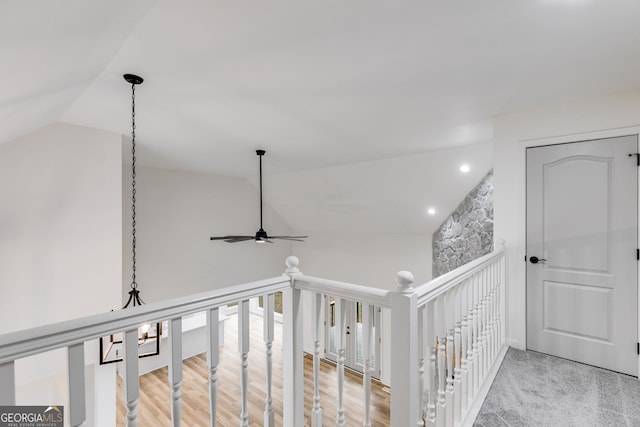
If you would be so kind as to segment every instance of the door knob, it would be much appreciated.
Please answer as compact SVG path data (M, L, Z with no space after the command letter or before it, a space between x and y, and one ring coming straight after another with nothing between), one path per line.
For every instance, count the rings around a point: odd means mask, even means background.
M533 256L529 258L529 259L531 263L536 264L540 262L540 263L544 263L548 260L540 258Z

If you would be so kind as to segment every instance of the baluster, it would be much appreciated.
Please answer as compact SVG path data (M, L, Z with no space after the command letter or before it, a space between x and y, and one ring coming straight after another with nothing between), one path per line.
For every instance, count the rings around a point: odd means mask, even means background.
M485 355L485 365L484 372L485 377L489 371L489 367L491 367L491 297L490 299L491 291L491 267L489 265L484 268L486 271L485 275L484 296L485 303L484 316L485 342L485 347L484 351Z
M473 349L474 333L474 324L475 322L473 298L474 282L474 278L473 276L468 279L467 287L467 368L468 372L467 377L467 407L472 400L475 392L474 383L474 378L476 367Z
M487 269L488 280L487 281L487 312L486 316L487 322L487 368L486 372L488 373L492 363L493 359L493 320L492 316L493 308L493 274L492 263L486 267Z
M485 354L485 349L484 310L484 286L486 282L484 275L486 271L482 270L478 274L479 279L478 286L478 296L477 300L478 310L478 351L479 355L478 378L478 388L481 387L484 376L484 370L486 361Z
M503 347L505 340L505 335L506 329L504 324L505 314L504 292L506 269L506 255L504 252L499 263L499 273L498 278L499 282L497 287L498 293L498 311L497 309L498 317L498 324L499 348Z
M244 300L238 303L238 351L241 356L241 404L240 425L243 427L248 427L248 355L250 343L249 304L249 300Z
M483 354L484 362L482 376L483 381L487 374L490 360L489 359L489 353L488 349L489 345L489 336L488 313L489 309L488 304L488 289L490 281L489 280L489 272L487 268L484 268L483 271L482 305L483 319L483 331L482 335L483 341Z
M489 361L487 365L487 373L489 373L493 359L494 336L493 329L494 324L493 319L493 277L494 279L493 270L493 263L492 263L486 267L489 271L489 282L487 285L487 323L489 331L487 335L488 339L487 350Z
M269 294L264 296L263 297L263 334L266 351L266 393L264 415L264 426L274 427L274 415L272 397L272 348L274 337L274 311L275 305L274 298L274 294Z
M127 408L127 427L138 427L138 416L137 409L139 397L139 376L138 353L138 329L136 328L131 330L127 330L124 334L123 358L125 367L125 378L124 395Z
M424 419L426 410L426 402L424 401L425 393L425 388L424 383L425 379L424 375L425 371L425 344L424 335L426 331L424 327L426 306L418 307L417 319L418 317L418 335L417 339L418 357L418 390L420 398L420 403L418 406L418 415L417 426L424 427Z
M479 322L479 350L481 354L481 359L482 361L479 374L479 387L481 387L486 373L486 365L487 361L486 352L486 312L485 289L487 281L486 278L486 270L480 270L480 279L481 277L479 292Z
M432 300L426 303L424 321L425 338L428 349L428 360L426 374L426 392L428 397L426 423L428 427L436 427L436 421L437 381L436 362L437 364L437 345L435 333L435 321L436 317L435 302Z
M171 353L170 351L169 370L169 382L171 386L171 399L172 403L171 412L172 426L179 427L181 422L181 387L183 379L182 339L182 318L178 317L170 320L170 327L169 338ZM156 339L160 339L159 335Z
M497 312L498 334L498 349L500 350L504 344L505 340L505 326L504 324L506 313L504 312L505 308L504 296L506 281L507 254L506 249L506 243L504 239L498 239L498 249L502 251L501 255L498 262L497 287L498 296L497 297L498 305Z
M481 354L479 350L479 293L480 279L479 274L474 274L473 291L473 345L472 343L473 351L473 363L474 367L473 374L473 393L471 396L472 400L479 388L479 374L482 365Z
M67 347L68 353L68 375L69 391L70 413L70 426L75 427L83 425L86 420L85 382L85 370L84 347L84 342L76 344Z
M482 341L483 365L481 380L481 385L486 376L489 359L488 348L488 326L487 322L488 308L488 303L487 299L489 279L489 273L486 267L481 270L481 273L483 278L482 283L481 297L482 305L481 303L482 311L482 331L481 335Z
M446 345L445 300L445 296L443 295L438 296L436 301L437 307L437 318L436 325L438 350L437 357L438 396L438 401L436 417L438 427L445 427L446 419L446 395L445 391L446 365Z
M497 354L497 336L496 311L497 304L496 303L496 298L497 290L496 292L497 274L497 263L493 263L491 266L492 276L490 297L491 305L490 321L491 325L491 359L492 364Z
M453 292L454 298L454 319L455 323L454 332L454 351L453 355L455 364L454 367L454 382L453 386L454 400L454 422L459 423L461 419L462 377L461 363L462 365L461 338L462 296L462 289L463 283L456 285Z
M488 367L490 363L490 353L489 349L490 345L490 334L489 313L490 309L489 300L490 276L490 270L487 265L482 270L483 278L483 289L482 293L483 307L483 333L484 347L483 351L484 357L484 375L486 375L488 371Z
M491 368L491 367L495 353L494 349L495 349L495 320L493 316L494 303L493 305L494 285L495 281L494 280L495 276L493 272L494 263L490 263L487 267L489 271L489 281L487 295L487 303L488 307L487 314L487 322L489 326L489 342L488 346L489 362L488 367ZM489 372L488 368L486 372Z
M339 297L336 301L336 318L335 331L336 347L338 355L337 360L338 384L338 394L337 417L335 425L341 427L346 426L346 423L344 415L344 370L345 358L346 336L346 301Z
M15 406L15 374L14 361L10 361L2 364L0 364L0 405Z
M499 287L500 289L499 273L500 259L495 263L494 282L494 311L493 315L494 319L494 356L498 356L497 355L500 349L500 336L499 313Z
M485 333L485 365L484 370L485 378L490 369L491 365L491 316L490 318L491 310L491 298L489 297L491 294L491 268L488 266L484 268L488 271L485 275L486 281L484 287L485 297L484 295L485 303L484 325Z
M219 361L219 311L218 307L213 309L207 310L207 325L208 329L207 338L207 363L209 371L209 395L210 417L210 426L215 427L217 422L217 373Z
M455 361L454 336L454 307L455 303L454 288L445 293L445 302L446 306L445 310L446 322L446 362L447 360L446 369L446 423L447 427L452 427L454 420L454 385L453 372Z
M461 388L460 386L461 414L465 413L468 406L468 342L468 290L469 280L467 279L461 285L460 305L461 313L461 329L460 350L459 354L460 360L460 370Z
M372 331L374 312L375 307L374 307L362 302L362 343L364 364L363 381L365 411L363 425L365 427L370 427L371 425L370 409L371 405L371 374L372 370L371 365L371 357Z
M312 296L312 304L314 312L313 319L314 346L313 363L314 391L312 415L312 427L322 427L323 419L323 411L321 407L320 396L320 348L321 340L323 335L321 318L322 304L322 295L315 292Z

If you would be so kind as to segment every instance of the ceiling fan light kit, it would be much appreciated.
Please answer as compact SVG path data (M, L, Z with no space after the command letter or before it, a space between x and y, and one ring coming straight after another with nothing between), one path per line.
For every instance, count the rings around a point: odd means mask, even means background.
M253 236L241 235L230 235L214 237L211 237L210 240L221 240L228 243L234 243L253 240L257 243L274 243L273 240L277 239L302 242L309 236L269 236L263 227L263 207L262 184L262 157L266 154L266 150L255 150L259 158L259 179L260 201L260 228Z

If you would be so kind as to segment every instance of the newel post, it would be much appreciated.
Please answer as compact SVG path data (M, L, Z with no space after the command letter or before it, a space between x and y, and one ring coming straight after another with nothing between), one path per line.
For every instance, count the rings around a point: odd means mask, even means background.
M283 369L283 426L288 427L304 426L304 375L302 310L301 291L295 287L295 278L302 274L298 268L299 260L296 256L289 256L286 260L287 269L284 274L289 276L291 281L291 287L283 292Z
M391 427L398 427L415 426L417 422L418 407L420 400L418 381L418 328L417 297L412 286L414 278L411 272L402 271L397 274L397 290L391 294Z
M10 361L2 364L0 364L0 405L4 405L15 406L15 365L14 361Z

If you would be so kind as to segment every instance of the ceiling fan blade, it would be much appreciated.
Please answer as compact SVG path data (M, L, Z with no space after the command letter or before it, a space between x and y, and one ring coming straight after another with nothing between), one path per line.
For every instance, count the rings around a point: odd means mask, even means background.
M239 236L227 235L229 236L225 236L211 237L210 240L220 240L239 239L251 239L255 237L253 236Z
M307 236L269 236L269 238L274 238L289 239L293 238L294 239L304 239L309 237Z
M241 238L237 238L225 239L224 242L230 243L234 243L246 241L254 240L254 237L243 237Z
M300 239L302 238L297 238L300 236L269 236L270 239L279 239L292 241L305 242L305 240ZM307 236L304 236L304 238L307 238Z

